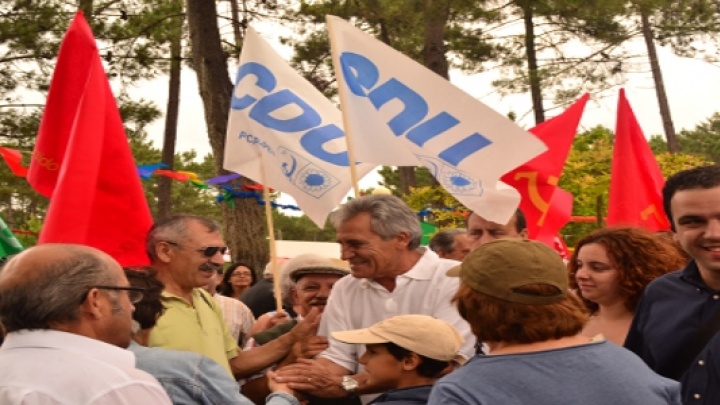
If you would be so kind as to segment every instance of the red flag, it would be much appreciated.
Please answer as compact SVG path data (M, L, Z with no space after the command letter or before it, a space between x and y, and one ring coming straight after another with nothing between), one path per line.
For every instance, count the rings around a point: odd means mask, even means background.
M0 154L3 158L10 169L16 176L22 177L26 177L28 171L26 167L22 166L22 158L21 153L17 150L7 148L3 147L0 147Z
M89 26L81 13L77 13L63 40L53 76L28 175L28 181L37 192L51 199L38 243L74 243L92 246L104 251L116 259L124 266L148 264L144 246L145 236L153 222L136 169L116 103L103 68L95 41Z
M572 211L573 196L557 186L560 177L586 104L589 98L589 94L585 94L562 114L544 122L529 130L544 142L549 147L547 151L503 176L502 181L516 188L521 195L520 208L526 216L529 238L541 241L551 247L556 248L555 240L561 228L569 221Z
M664 179L645 137L625 96L624 88L619 94L616 129L615 133L608 208L607 225L641 226L654 231L669 230L669 223L663 212L663 208L661 191L664 184Z

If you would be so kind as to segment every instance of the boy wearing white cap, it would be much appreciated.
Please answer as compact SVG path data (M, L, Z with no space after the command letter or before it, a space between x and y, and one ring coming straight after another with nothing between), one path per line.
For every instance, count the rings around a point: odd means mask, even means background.
M375 386L390 389L369 404L378 405L391 403L395 405L426 404L435 381L452 369L463 339L454 327L447 322L425 315L399 315L377 323L365 329L337 332L332 333L333 338L345 343L366 344L366 350L359 360L368 375L368 382Z

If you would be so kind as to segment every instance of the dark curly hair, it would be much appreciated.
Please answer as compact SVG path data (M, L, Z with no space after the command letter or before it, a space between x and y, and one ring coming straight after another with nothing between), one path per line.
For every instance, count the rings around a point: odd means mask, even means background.
M164 287L163 283L158 280L156 271L152 268L140 269L133 269L125 268L125 274L131 286L144 288L142 300L134 305L135 309L132 315L133 319L139 323L142 329L148 329L152 328L156 325L157 319L161 316L165 309L163 304L162 293Z
M570 289L578 289L576 274L578 270L578 255L582 247L588 244L596 243L604 247L611 264L618 272L620 278L619 285L627 309L634 312L638 302L647 284L659 276L678 269L685 265L687 260L672 240L664 236L637 228L624 227L620 228L606 228L597 230L587 235L578 241L568 264ZM580 297L591 314L596 312L599 308L598 304Z

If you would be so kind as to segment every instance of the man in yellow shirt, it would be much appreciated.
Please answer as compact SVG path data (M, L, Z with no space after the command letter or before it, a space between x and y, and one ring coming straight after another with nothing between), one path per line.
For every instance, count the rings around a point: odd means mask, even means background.
M250 352L239 351L237 343L229 333L218 305L208 293L201 289L224 264L223 255L227 250L218 224L210 219L192 215L176 215L155 224L147 235L146 246L152 267L158 271L158 279L164 283L163 304L166 308L149 338L149 346L196 352L211 357L237 378L248 376L278 361L288 353L296 341L313 332L319 321L317 310L312 311L307 318L289 333L267 345Z

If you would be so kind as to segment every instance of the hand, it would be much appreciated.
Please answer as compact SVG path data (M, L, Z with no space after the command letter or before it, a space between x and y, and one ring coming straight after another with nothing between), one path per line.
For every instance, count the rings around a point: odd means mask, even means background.
M315 336L317 332L321 318L319 309L317 307L313 307L303 320L296 325L289 333L292 337L294 342L300 341L310 336Z
M272 316L268 319L267 324L268 324L267 328L269 329L270 328L290 321L291 319L287 313L283 311L279 312L277 312Z
M318 397L327 398L344 398L347 394L341 385L342 376L333 374L317 360L302 359L298 359L298 362L278 369L273 377L278 383L286 384L290 389L305 392Z
M329 344L328 339L323 336L310 336L295 343L293 350L293 356L297 359L303 358L306 359L311 359L328 348Z
M272 392L283 392L287 393L291 395L295 395L295 392L284 383L277 382L274 378L277 374L274 372L269 370L267 373L267 377L268 389Z

